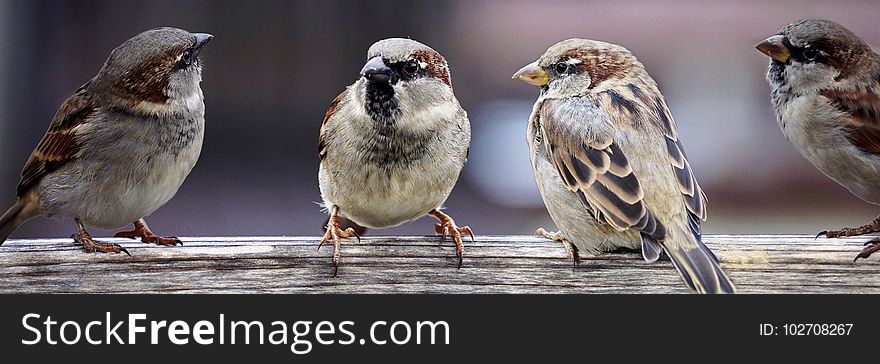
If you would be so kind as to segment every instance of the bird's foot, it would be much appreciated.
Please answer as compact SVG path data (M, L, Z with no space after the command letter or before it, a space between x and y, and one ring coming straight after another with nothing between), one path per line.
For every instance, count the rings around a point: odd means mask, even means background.
M880 238L875 238L865 243L865 248L858 254L854 260L854 262L861 258L867 258L871 256L874 252L880 251Z
M580 259L579 252L578 248L574 245L563 235L561 231L555 232L549 232L543 228L538 228L535 232L536 236L541 236L547 239L554 240L561 242L565 248L569 256L572 260L573 268L575 268L580 265Z
M463 261L463 250L462 235L466 234L470 235L472 243L476 240L473 232L469 226L458 227L454 221L450 216L435 209L430 212L430 213L441 221L435 225L435 231L440 234L445 238L451 236L456 244L456 255L458 259L458 268L461 268Z
M816 237L824 235L829 238L847 237L856 236L877 232L880 232L880 215L871 222L867 224L858 227L852 228L847 227L839 230L828 230L818 233Z
M339 263L341 256L341 244L340 239L345 238L356 237L359 243L360 241L360 237L354 228L341 229L340 223L336 216L331 216L326 227L326 231L319 244L317 249L320 250L324 243L332 240L334 249L332 259L334 267L334 278L338 271Z
M81 230L71 236L77 244L82 245L84 250L88 252L113 253L118 253L123 252L130 256L131 255L126 249L115 243L101 243L94 241L90 234L86 230Z
M182 241L176 237L164 237L158 236L153 233L142 219L133 223L135 227L134 230L117 232L114 237L130 238L132 239L141 238L142 243L149 243L166 246L183 245Z

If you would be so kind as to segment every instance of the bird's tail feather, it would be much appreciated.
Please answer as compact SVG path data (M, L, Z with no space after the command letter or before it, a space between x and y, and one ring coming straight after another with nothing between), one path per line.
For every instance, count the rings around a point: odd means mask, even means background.
M700 293L736 293L736 288L727 274L721 267L716 257L702 242L699 238L683 229L672 229L670 237L661 244L674 265L688 286Z
M642 233L641 239L642 239L641 243L642 253L644 260L651 263L656 262L659 258L662 251L662 246L657 241L650 237Z
M38 213L35 196L32 192L18 198L16 202L0 217L0 245L2 245L13 232L22 224L31 218L35 217Z

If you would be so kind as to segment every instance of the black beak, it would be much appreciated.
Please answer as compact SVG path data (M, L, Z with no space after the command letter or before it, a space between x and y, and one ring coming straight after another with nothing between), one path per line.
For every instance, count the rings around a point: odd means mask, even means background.
M210 42L210 41L214 36L210 34L204 33L193 33L196 39L195 45L193 46L193 50L198 50L205 45Z
M368 82L373 83L390 84L392 77L392 71L384 62L380 56L378 56L369 60L364 66L361 71L361 74Z

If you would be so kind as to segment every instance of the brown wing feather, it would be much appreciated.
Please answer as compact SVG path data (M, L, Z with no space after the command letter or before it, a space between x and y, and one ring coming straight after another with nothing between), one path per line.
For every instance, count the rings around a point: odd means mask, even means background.
M653 114L648 114L652 117L657 117L662 127L666 138L667 152L678 182L679 189L682 194L689 212L695 221L692 221L692 229L698 237L700 235L699 221L706 220L707 216L706 206L707 204L707 198L699 185L693 172L690 166L680 140L679 140L675 122L671 115L667 106L662 98L656 97L653 102Z
M344 91L336 96L328 108L323 119L322 124L319 135L318 150L320 159L323 159L325 155L325 126L336 111L340 102L343 100L347 92L348 91Z
M584 140L579 143L565 142L569 138L559 133L566 133L566 128L553 112L552 100L547 100L542 107L540 117L548 148L548 158L555 167L567 189L578 194L585 205L599 221L607 223L619 229L634 228L655 239L662 240L665 236L665 228L648 209L643 200L644 193L623 151L612 141L605 143L598 140ZM594 109L602 114L601 110Z
M613 142L588 142L580 150L564 147L562 143L548 140L550 158L569 190L582 192L582 199L589 204L594 213L615 227L622 228L636 227L659 240L665 232L664 227L656 219L642 201L644 194L639 183L630 166L623 151ZM691 230L698 238L701 234L700 222L707 217L707 200L690 166L678 137L675 123L663 99L659 96L653 99L641 97L632 92L621 91L610 94L601 94L592 106L602 105L633 104L625 114L632 118L657 118L656 121L633 120L632 122L644 125L659 125L666 139L667 153L683 199L691 217L689 223ZM547 102L542 108L542 123L550 135L554 133L554 116ZM606 100L601 97L611 98Z
M847 133L847 139L864 152L875 154L880 154L880 95L878 91L879 85L876 76L869 82L859 84L853 87L841 89L837 88L820 91L820 94L828 99L831 105L853 117L847 120L851 123L844 129Z
M17 195L21 196L25 193L45 175L57 169L76 156L79 148L75 133L75 128L83 123L91 115L96 111L85 89L88 83L79 89L63 103L54 117L49 128L35 149L30 156L23 169L17 191Z

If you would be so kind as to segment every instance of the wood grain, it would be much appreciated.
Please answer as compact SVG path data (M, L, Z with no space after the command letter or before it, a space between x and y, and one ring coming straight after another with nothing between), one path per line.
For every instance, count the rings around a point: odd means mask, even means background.
M530 236L479 236L476 242L465 241L464 267L457 269L453 243L434 236L377 236L344 242L338 276L334 277L329 245L316 252L318 237L273 237L183 238L184 247L161 247L123 239L102 239L122 244L133 255L86 253L69 239L8 240L0 249L0 293L326 293L690 293L668 260L647 264L635 253L582 256L581 265L574 270L562 244ZM815 239L811 236L743 236L715 235L704 237L742 293L880 293L880 264L877 257L852 263L866 239Z

